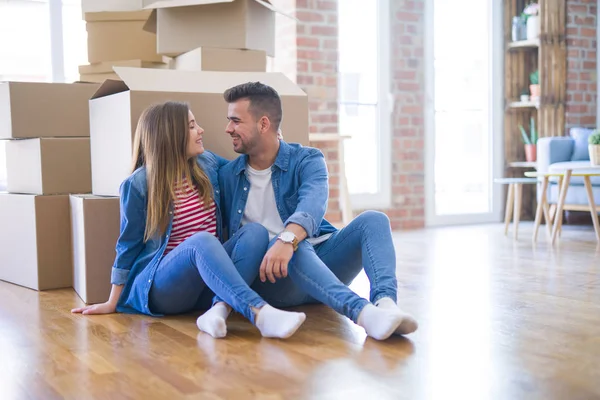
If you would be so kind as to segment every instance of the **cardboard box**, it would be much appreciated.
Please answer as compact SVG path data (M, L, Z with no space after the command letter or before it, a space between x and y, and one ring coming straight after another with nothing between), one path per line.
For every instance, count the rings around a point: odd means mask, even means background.
M120 205L118 197L101 197L90 195L71 195L70 200L73 261L73 287L83 301L87 304L101 303L108 300L111 288L111 271L116 253L115 249L120 230Z
M7 185L7 192L42 195L78 193L91 193L91 164L90 137L86 138L44 138L11 140L6 143Z
M84 82L93 82L102 83L107 79L120 80L119 76L114 72L113 67L116 66L125 66L142 68L169 69L169 64L165 63L165 57L163 57L163 62L149 62L141 60L133 60L113 61L83 65L79 65L80 80Z
M178 70L213 71L236 71L259 72L266 72L267 66L267 56L265 51L234 49L199 48L173 58L171 62L171 68Z
M114 61L139 59L146 61L162 62L162 57L156 53L156 36L144 30L143 28L150 15L150 11L138 11L134 12L109 12L85 13L87 35L88 63L95 63Z
M282 99L283 113L282 130L286 141L308 145L308 99L306 94L282 73L245 72L183 71L114 67L115 71L123 81L105 81L90 102L90 114L92 178L92 193L98 195L119 196L118 190L121 183L131 172L132 139L140 116L143 110L154 103L171 100L188 102L199 124L205 131L203 139L205 148L229 159L237 158L238 154L234 152L230 137L225 132L228 105L223 98L223 92L232 86L251 81L260 81L271 86L278 91Z
M111 12L139 11L159 0L82 0L81 4L83 13Z
M156 33L157 47L157 53L170 56L176 56L200 47L259 50L265 51L269 56L275 56L275 13L286 14L277 9L267 0L167 0L153 2L145 8L154 10L144 29L150 32Z
M72 287L72 266L69 203L69 196L65 195L55 196L42 196L0 193L0 268L0 280L9 282L36 290L43 290Z
M89 136L89 114L88 101L100 86L94 83L48 83L26 82L6 82L0 84L0 139L44 137L82 137Z

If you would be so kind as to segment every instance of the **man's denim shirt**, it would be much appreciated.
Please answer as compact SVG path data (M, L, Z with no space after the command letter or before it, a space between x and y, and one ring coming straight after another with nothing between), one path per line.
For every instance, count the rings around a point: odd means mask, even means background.
M133 172L120 186L120 233L116 246L116 256L112 269L111 284L124 285L123 290L117 305L117 312L133 313L137 312L156 316L160 315L150 311L149 300L149 293L157 267L164 253L171 232L173 219L173 210L170 211L171 217L168 227L164 235L150 239L144 243L144 236L147 212L147 196L148 190L145 166ZM217 227L217 233L222 243L222 216L220 210L220 194L218 178L218 169L228 161L210 152L206 151L196 159L209 178L213 187L213 195L216 205Z
M285 226L292 222L304 228L309 238L314 238L337 230L324 217L327 207L329 191L328 184L328 173L323 154L319 149L302 146L298 144L289 144L280 139L280 148L275 162L271 168L272 172L272 183L278 211ZM221 205L224 218L224 223L227 228L229 237L235 234L240 227L250 188L250 183L246 176L247 156L243 155L223 167L219 172L219 180L221 191Z

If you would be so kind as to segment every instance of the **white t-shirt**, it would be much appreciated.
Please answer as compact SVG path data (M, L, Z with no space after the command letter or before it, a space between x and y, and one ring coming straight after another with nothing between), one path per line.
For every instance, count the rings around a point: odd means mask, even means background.
M263 225L269 232L270 241L286 229L278 211L272 183L272 173L271 168L264 170L257 170L247 165L247 177L250 183L248 197L244 213L242 219L242 225L253 222ZM317 238L309 238L305 240L314 245L323 242L329 238L332 234L328 234Z

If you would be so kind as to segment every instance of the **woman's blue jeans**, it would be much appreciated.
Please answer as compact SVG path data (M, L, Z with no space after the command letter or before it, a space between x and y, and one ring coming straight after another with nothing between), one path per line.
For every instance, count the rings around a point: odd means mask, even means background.
M313 246L305 241L301 242L288 266L288 277L274 283L257 281L251 287L270 304L282 308L317 302L323 303L356 322L360 313L369 301L359 296L347 286L364 269L370 281L370 300L374 303L382 297L389 297L396 301L397 294L396 257L389 219L383 212L367 211L359 215L344 228L334 233L327 241ZM275 238L270 245L274 244Z
M176 247L161 260L157 269L150 292L150 306L155 312L167 315L185 313L194 310L202 297L216 295L215 301L221 299L238 312L254 323L254 314L251 308L259 308L266 304L264 300L248 286L258 277L260 265L267 249L269 240L267 230L259 224L252 223L244 226L229 240L222 245L214 235L204 232L195 234Z

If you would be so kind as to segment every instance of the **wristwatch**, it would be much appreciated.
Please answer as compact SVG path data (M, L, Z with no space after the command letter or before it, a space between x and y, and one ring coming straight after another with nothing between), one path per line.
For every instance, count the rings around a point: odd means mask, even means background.
M278 236L278 240L280 240L284 243L288 243L293 245L293 249L295 253L298 247L298 240L294 233L293 233L289 231L284 231Z

